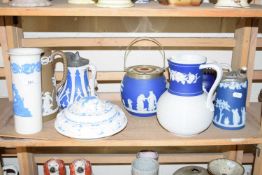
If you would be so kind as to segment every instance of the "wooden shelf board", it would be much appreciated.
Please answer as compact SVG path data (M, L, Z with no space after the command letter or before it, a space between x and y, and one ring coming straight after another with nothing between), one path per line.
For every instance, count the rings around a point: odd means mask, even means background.
M182 6L169 6L161 5L156 2L151 2L148 4L137 4L133 7L127 8L101 8L97 7L93 4L89 5L82 5L68 4L66 0L57 0L52 2L52 6L48 7L39 7L35 8L25 7L11 7L7 4L1 3L0 6L0 15L3 16L128 16L133 17L137 16L166 17L262 17L262 9L260 5L256 5L252 4L250 8L223 8L225 9L214 8L214 4L205 3L198 7L199 6L180 7Z
M82 146L89 147L105 147L109 146L114 147L121 146L125 147L134 146L196 146L223 145L257 144L262 142L262 135L260 131L259 121L260 109L260 104L256 103L251 105L249 111L248 109L246 126L244 129L235 131L228 131L219 129L212 125L204 132L193 137L179 137L167 131L161 127L155 117L144 118L134 117L127 114L128 118L128 125L124 130L117 134L106 138L91 140L82 140L69 138L61 135L54 129L54 120L45 123L42 131L34 135L19 135L14 130L14 125L12 119L9 120L8 124L0 129L0 136L2 136L0 140L0 145L4 147L19 147L26 146L35 147L39 146L44 147L58 146L67 147L77 146L82 147ZM120 99L119 93L105 93L98 95L103 99L107 99L116 104L121 105L118 99ZM12 113L10 111L12 105L6 100L1 99L0 102L5 105L4 111L0 113L0 118L11 117ZM8 115L6 111L9 111Z
M91 38L30 38L22 39L22 46L25 47L98 47L96 46L103 47L125 47L129 45L135 38L130 38L126 37L122 38L112 38L114 37L98 38L93 37ZM214 47L231 48L235 46L235 38L205 38L197 37L191 38L165 38L157 37L155 38L162 46L169 47ZM154 43L150 43L146 42L146 43L141 42L135 45L137 46L154 47L155 45Z

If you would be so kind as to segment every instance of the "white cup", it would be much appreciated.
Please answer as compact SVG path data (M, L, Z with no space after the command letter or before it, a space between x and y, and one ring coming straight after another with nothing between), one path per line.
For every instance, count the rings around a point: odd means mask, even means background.
M139 158L135 159L132 163L132 175L158 175L159 165L159 163L155 160L151 158L143 157L145 158Z
M40 55L43 51L42 49L34 48L15 48L9 50L10 60L11 64L12 78L13 105L15 126L15 131L20 134L33 134L39 132L42 128L42 114L41 83L41 70Z

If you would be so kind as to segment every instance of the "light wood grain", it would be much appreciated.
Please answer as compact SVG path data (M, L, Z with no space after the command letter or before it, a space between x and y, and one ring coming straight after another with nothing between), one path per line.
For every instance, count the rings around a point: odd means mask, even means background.
M156 2L152 2L148 4L135 4L135 6L130 8L100 8L93 5L72 5L68 4L66 0L57 0L52 2L52 6L48 7L28 8L18 8L10 7L6 4L0 4L0 15L5 16L130 16L141 16L164 17L258 17L262 16L262 11L260 5L251 5L251 8L248 9L244 8L232 8L224 9L214 8L214 4L210 4L204 3L199 7L181 7L169 6L161 5Z
M19 147L17 149L17 156L19 164L20 171L19 174L22 175L35 175L39 174L37 172L37 165L34 163L33 158L33 154L29 152L27 148Z
M262 38L258 38L257 41L257 47L260 47L261 49L262 45Z
M258 19L252 19L252 25L250 39L249 50L248 57L247 70L247 74L248 82L252 82L254 71L253 72L255 59L256 51L257 40L258 28ZM249 105L252 89L252 83L248 83L247 101L247 106ZM262 128L262 123L261 126Z
M262 70L255 70L253 73L253 81L262 81Z
M11 73L9 57L8 52L9 47L8 44L7 31L8 31L5 25L6 25L5 19L4 17L0 17L0 41L2 50L2 54L4 65L4 77L5 75L7 85L9 101L10 100L12 99L11 84L12 79L11 78ZM7 19L10 20L10 18ZM1 75L3 75L2 72ZM9 30L10 32L10 29Z
M2 67L0 69L0 78L5 78L5 69L6 68Z
M103 153L97 154L57 154L53 153L51 154L35 154L35 162L39 164L42 164L52 157L55 157L64 160L65 163L70 163L77 159L83 158L90 161L93 164L129 164L136 158L136 154L101 154ZM220 153L211 153L213 154L207 153L191 153L185 154L181 153L179 154L160 154L159 157L159 162L162 163L191 163L208 162L214 159L220 158L224 158L224 155ZM121 162L118 161L121 160Z
M119 146L125 147L130 146L138 147L136 146L193 146L223 145L254 144L262 142L262 135L260 131L260 126L257 121L258 115L260 115L260 104L253 104L249 110L253 113L247 113L247 119L246 126L244 129L233 132L219 129L212 125L208 130L196 136L187 138L179 137L163 129L159 124L156 117L142 118L130 116L130 115L126 113L128 120L128 125L123 131L113 136L101 139L89 140L81 140L68 138L58 134L54 128L54 121L46 122L44 125L43 129L40 133L33 135L18 135L14 130L12 121L9 122L7 126L0 129L0 135L3 136L24 138L22 139L7 139L3 138L0 140L0 144L5 147L28 146L33 147L42 146L40 147L49 146L63 146L67 147L70 146L103 147L108 146L112 147ZM111 100L112 102L121 106L120 102L120 97L118 93L102 93L98 95L103 99Z
M96 46L105 47L111 46L114 47L120 47L118 46L124 47L128 46L135 38L36 38L32 39L26 38L28 39L22 39L22 46L25 47L98 47ZM162 46L171 47L212 47L231 48L235 46L235 42L234 38L178 38L164 38L156 37L155 39L160 42ZM150 46L156 47L154 43L146 43L140 42L134 47L139 47L143 46L147 47Z
M233 54L231 66L233 70L237 70L244 66L246 66L247 68L249 52L250 47L251 27L251 19L241 18L235 31L236 46L235 47L233 50Z
M262 173L262 165L261 167L262 163L262 156L261 152L262 150L262 146L260 143L257 147L257 150L255 156L255 160L253 174L256 175L261 175Z

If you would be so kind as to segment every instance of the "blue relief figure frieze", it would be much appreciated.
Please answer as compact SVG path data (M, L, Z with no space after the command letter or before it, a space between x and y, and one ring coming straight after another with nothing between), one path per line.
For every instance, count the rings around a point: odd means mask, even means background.
M40 72L41 70L41 65L40 60L39 62L31 64L25 64L21 65L21 66L15 63L12 63L11 66L12 72L16 74L21 73L27 74L31 74L35 72Z
M24 104L24 100L20 95L18 90L15 85L16 84L12 84L13 96L14 98L13 107L15 115L21 116L24 117L32 117L32 115L30 111L26 108Z

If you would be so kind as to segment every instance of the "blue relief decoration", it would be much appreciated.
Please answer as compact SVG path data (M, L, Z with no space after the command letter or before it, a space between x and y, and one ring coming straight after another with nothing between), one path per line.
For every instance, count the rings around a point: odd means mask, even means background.
M172 62L172 60L168 60L169 67L170 73L170 85L168 91L169 93L180 96L195 96L203 94L203 84L202 86L203 78L203 74L201 69L199 69L199 68L201 64L183 64Z
M15 115L21 116L24 117L32 117L32 115L30 111L24 106L24 100L20 95L18 90L15 85L16 84L12 84L13 95L14 99L13 103L13 107Z
M76 70L75 77L75 89L76 87L74 95L74 101L79 101L80 99L84 97L84 93L81 85L81 79L79 70Z
M76 101L78 101L82 98L88 96L90 96L89 82L88 77L88 72L85 68L85 70L78 68L80 69L68 69L67 78L67 79L64 85L58 92L58 99L59 105L62 109L66 108L72 103Z
M237 130L242 128L245 126L246 116L246 109L245 105L247 92L247 81L243 82L231 81L227 81L229 82L221 82L217 90L217 93L215 103L215 108L213 121L214 125L220 128L228 130Z
M135 116L142 117L150 117L155 115L157 110L157 102L160 97L166 90L166 80L164 76L148 79L136 79L125 75L122 82L120 92L121 90L121 100L126 110L131 114ZM135 87L140 87L138 88L133 88Z
M11 63L11 69L13 73L18 74L18 73L31 74L35 72L40 72L41 70L41 65L40 60L39 62L30 64L25 64L21 65L21 66L15 63Z

